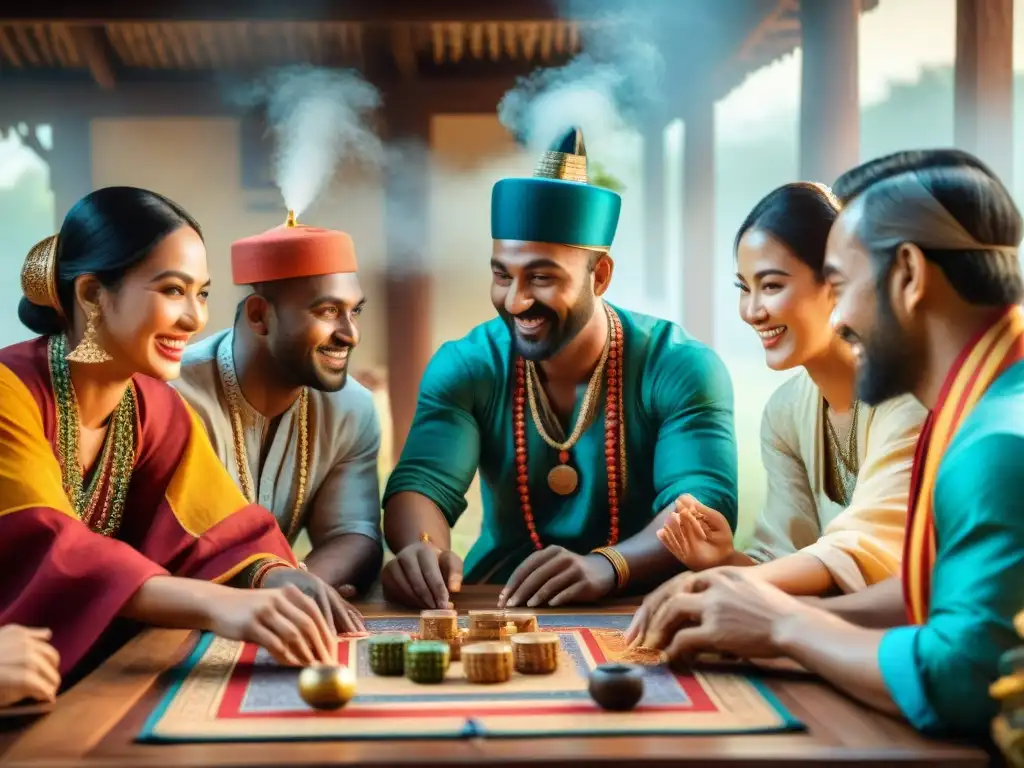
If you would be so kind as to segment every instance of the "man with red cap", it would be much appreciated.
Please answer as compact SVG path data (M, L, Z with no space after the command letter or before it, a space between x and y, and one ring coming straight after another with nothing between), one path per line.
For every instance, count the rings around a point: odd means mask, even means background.
M304 565L347 597L366 587L378 576L382 555L377 458L381 431L371 393L347 374L351 353L359 341L358 317L364 305L353 242L347 233L296 224L291 215L286 225L232 244L233 283L253 289L239 305L233 327L200 342L186 352L177 388L202 419L220 458L250 500L272 511L291 544L305 527L313 548ZM266 578L288 578L284 568Z

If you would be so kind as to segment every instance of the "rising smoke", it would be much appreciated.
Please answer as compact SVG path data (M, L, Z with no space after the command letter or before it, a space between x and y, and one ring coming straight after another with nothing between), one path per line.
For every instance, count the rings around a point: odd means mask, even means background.
M301 66L290 66L271 71L257 82L234 92L234 100L247 108L266 107L268 126L275 143L272 164L274 179L288 208L299 215L307 209L330 180L341 162L356 160L368 165L379 165L384 159L383 146L372 126L372 115L380 103L380 93L356 72Z
M574 125L583 129L589 155L599 158L611 171L629 158L630 138L659 104L662 97L663 59L653 40L653 19L620 4L618 11L610 9L598 18L592 11L593 6L579 0L563 0L562 14L567 18L583 20L583 51L563 67L539 69L519 81L503 98L498 109L499 121L535 155L545 150Z

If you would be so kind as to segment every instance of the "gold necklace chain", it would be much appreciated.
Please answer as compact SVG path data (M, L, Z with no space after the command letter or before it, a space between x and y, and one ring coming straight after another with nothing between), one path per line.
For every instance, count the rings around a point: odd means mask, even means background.
M536 395L534 387L534 379L536 372L534 361L526 360L526 382L527 396L533 421L539 435L549 446L558 451L567 451L574 447L582 435L590 418L590 413L597 400L597 393L600 388L601 379L607 361L610 344L606 342L600 360L589 381L573 431L565 442L556 441L548 435L542 423L536 401Z
M299 427L298 468L297 488L294 504L286 531L286 538L290 541L296 530L306 491L308 472L308 390L304 387L299 396L299 410L298 417ZM243 492L249 503L256 503L255 485L250 470L240 409L232 392L229 396L229 409L231 418L235 456Z
M832 456L831 467L832 485L837 494L842 494L842 503L849 505L856 482L858 466L857 453L857 432L859 409L859 404L856 400L853 405L853 414L846 453L844 452L835 427L827 412L826 415L826 424Z
M215 355L223 389L227 397L235 458L243 493L250 504L257 504L257 496L247 454L240 400L240 388L234 368L232 335L230 333L220 344ZM308 388L304 387L300 392L298 413L299 439L295 501L290 516L287 529L283 531L290 542L300 524L300 516L306 493L309 470L309 445Z

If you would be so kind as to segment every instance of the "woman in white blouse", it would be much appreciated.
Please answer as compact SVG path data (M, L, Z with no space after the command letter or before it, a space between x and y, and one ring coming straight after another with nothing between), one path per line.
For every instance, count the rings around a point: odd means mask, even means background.
M770 369L799 371L772 395L763 414L761 433L762 459L767 476L767 493L751 543L742 553L734 548L732 531L724 517L688 496L680 499L659 535L661 540L692 572L719 566L754 566L756 574L791 594L818 595L836 591L851 592L899 574L914 448L926 411L909 395L872 408L855 400L855 362L851 348L833 333L831 321L834 299L822 273L827 237L840 205L825 186L796 182L776 189L759 202L741 226L735 241L740 315L760 337Z

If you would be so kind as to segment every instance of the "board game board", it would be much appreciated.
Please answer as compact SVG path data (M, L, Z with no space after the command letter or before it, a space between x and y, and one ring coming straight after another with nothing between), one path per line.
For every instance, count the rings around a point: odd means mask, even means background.
M605 712L594 703L587 690L589 671L599 664L627 659L623 633L631 618L627 615L550 614L537 616L541 631L558 632L561 646L558 669L553 675L515 675L507 684L475 685L462 678L461 664L453 661L443 684L422 686L402 677L377 677L369 670L366 638L341 638L339 662L356 669L357 695L345 708L326 712L313 710L302 701L297 690L298 670L278 667L261 648L204 635L191 657L177 669L166 693L137 738L143 742L188 742L286 740L498 737L594 735L667 735L729 733L763 733L804 729L761 682L746 675L721 672L676 674L657 662L646 668L644 697L633 712ZM417 618L368 619L370 632L417 632Z

